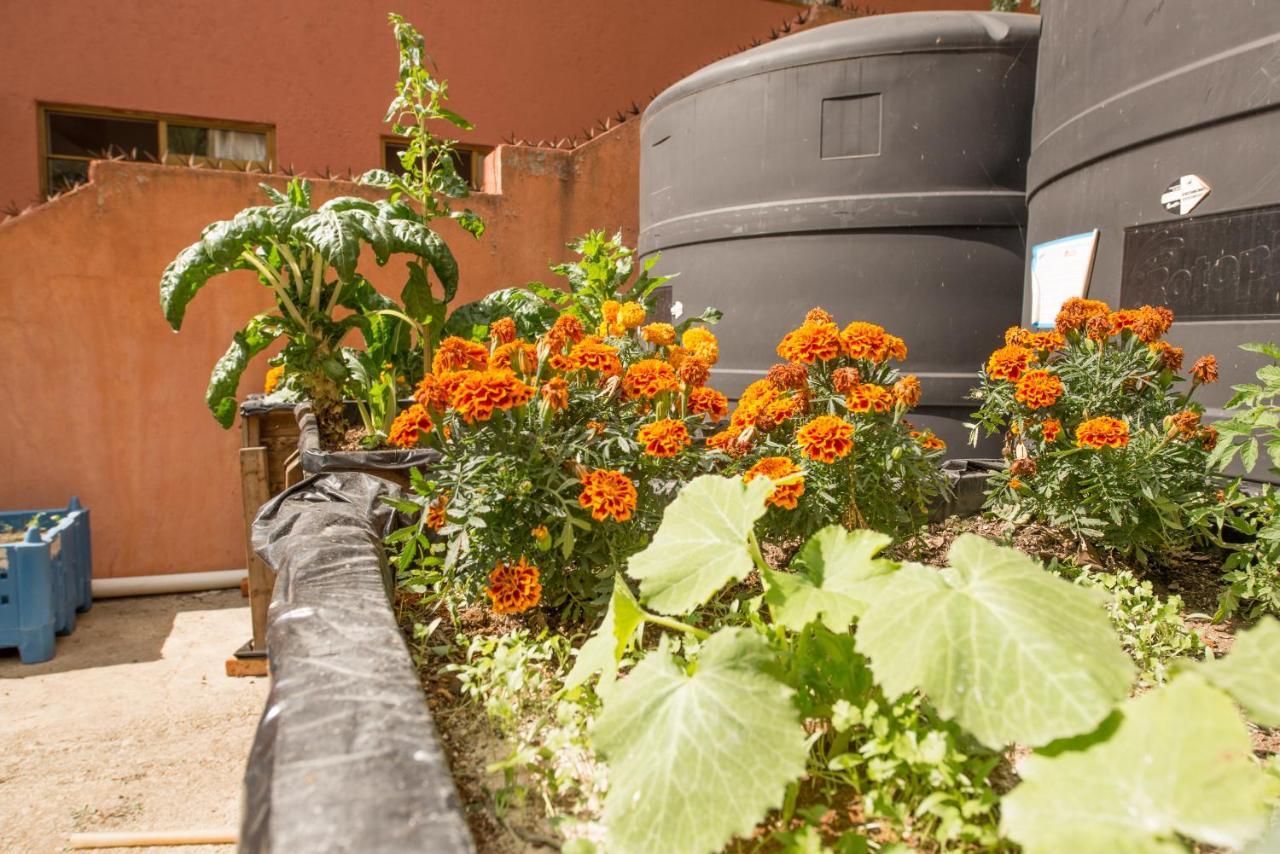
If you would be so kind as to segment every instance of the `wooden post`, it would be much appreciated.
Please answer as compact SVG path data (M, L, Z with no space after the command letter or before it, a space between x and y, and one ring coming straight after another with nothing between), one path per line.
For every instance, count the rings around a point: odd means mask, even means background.
M268 456L266 447L244 447L240 451L243 508L246 537L246 564L248 572L249 595L252 618L253 646L254 650L266 650L266 631L268 611L274 585L274 576L264 562L254 553L251 542L251 532L253 521L260 509L270 498L268 478Z

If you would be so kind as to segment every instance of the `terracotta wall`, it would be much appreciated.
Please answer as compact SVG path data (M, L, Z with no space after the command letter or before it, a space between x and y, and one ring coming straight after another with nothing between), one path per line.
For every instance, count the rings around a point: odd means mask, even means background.
M165 264L209 223L260 201L259 176L119 162L94 163L91 183L0 226L0 386L9 392L0 412L0 508L60 506L77 493L93 512L95 575L105 577L236 568L244 565L237 459L239 430L222 431L209 415L202 401L209 371L243 321L271 304L252 275L240 271L211 282L194 300L181 333L174 335L163 321L158 303L158 278ZM474 195L469 205L485 217L489 228L480 242L446 224L444 231L458 258L462 274L459 299L471 299L499 287L548 278L547 262L567 258L564 243L588 227L622 228L627 240L635 242L638 123L627 124L572 152L503 146L491 160L502 194ZM344 182L316 181L316 203L334 195L367 192ZM394 258L386 270L366 270L375 282L399 284L402 267ZM242 380L242 393L260 389L265 369L260 358Z

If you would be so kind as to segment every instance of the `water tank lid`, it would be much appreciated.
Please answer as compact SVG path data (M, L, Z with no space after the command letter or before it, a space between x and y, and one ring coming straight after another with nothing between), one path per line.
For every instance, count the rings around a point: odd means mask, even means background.
M673 102L727 82L788 67L889 54L924 53L995 47L1019 48L1037 40L1040 32L1040 16L1028 14L950 11L946 12L915 12L869 16L825 25L776 40L709 65L669 87L655 98L645 112L651 115Z

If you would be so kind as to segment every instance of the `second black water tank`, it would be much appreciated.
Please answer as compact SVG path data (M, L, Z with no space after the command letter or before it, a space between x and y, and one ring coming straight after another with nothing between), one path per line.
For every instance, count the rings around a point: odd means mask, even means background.
M1033 15L945 12L875 16L824 26L740 54L709 66L661 93L643 114L641 129L641 254L662 253L659 271L679 271L673 294L687 315L711 304L725 311L715 383L732 396L778 361L773 347L814 305L826 308L843 324L856 319L878 323L906 340L911 352L905 367L920 376L925 390L921 420L958 448L965 441L961 423L974 407L964 400L985 357L1019 316L1024 245L1024 186L1039 23Z

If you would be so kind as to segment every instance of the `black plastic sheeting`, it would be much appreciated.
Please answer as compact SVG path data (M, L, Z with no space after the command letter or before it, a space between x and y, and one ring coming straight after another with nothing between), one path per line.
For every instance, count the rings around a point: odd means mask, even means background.
M936 501L930 508L929 520L934 523L952 516L968 517L979 512L985 500L988 479L992 473L1002 470L1006 465L1001 459L954 459L943 462L942 471L950 484L951 494L944 500Z
M277 574L267 629L273 685L254 742L245 776L240 850L247 852L472 852L474 848L419 680L389 604L391 575L381 540L396 524L395 513L380 498L400 495L399 487L373 475L351 472L309 477L264 505L253 526L252 547Z
M431 449L407 449L364 451L322 451L317 423L309 404L298 404L295 413L300 428L299 448L301 463L304 472L310 475L324 473L349 471L400 472L406 476L411 468L430 466L439 460L439 453Z

